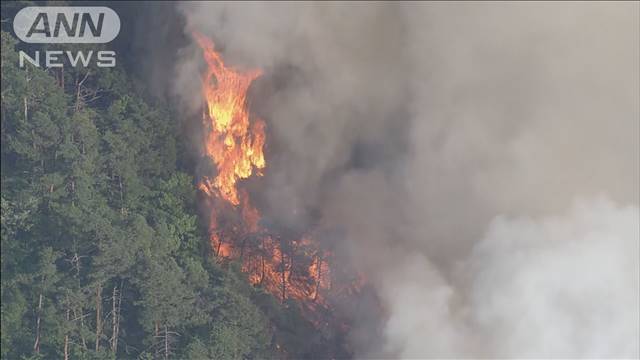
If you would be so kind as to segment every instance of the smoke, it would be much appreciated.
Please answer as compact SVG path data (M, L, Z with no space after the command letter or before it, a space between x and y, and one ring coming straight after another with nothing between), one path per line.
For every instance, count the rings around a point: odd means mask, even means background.
M486 235L474 247L472 253L457 271L457 285L444 281L426 258L418 254L409 256L382 280L382 290L391 314L386 327L387 351L403 358L448 357L547 358L609 357L630 358L638 355L639 310L638 273L639 212L637 206L620 208L605 199L577 202L567 215L537 219L522 217L514 218L498 217L492 221Z
M639 357L639 219L640 18L639 3L360 3L334 4L194 3L178 5L186 21L185 32L196 30L212 37L228 62L240 68L262 68L266 74L256 84L252 107L266 119L268 128L268 168L257 195L264 215L282 226L304 228L312 225L341 230L333 241L370 280L388 313L379 347L360 345L358 357ZM201 54L194 44L180 51L172 90L188 114L198 112ZM354 338L372 329L362 326Z

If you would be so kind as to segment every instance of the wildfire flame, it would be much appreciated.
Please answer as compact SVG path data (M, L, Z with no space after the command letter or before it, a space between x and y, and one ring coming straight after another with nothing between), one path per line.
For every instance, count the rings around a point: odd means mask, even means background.
M267 233L259 224L261 216L258 210L250 204L248 193L238 188L238 181L256 175L261 176L266 164L263 150L265 143L265 123L262 119L250 116L247 106L247 92L252 82L262 74L259 70L241 72L225 65L211 40L195 32L194 37L201 48L208 66L202 81L202 94L206 103L206 110L203 116L205 133L203 146L205 154L216 165L217 173L214 179L204 176L198 187L208 196L211 215L209 226L211 246L215 255L221 258L241 260L242 268L254 285L261 285L283 301L287 298L311 300L315 303L323 303L322 291L330 288L329 252L322 250L307 237L287 242L281 238ZM240 215L243 223L239 226L221 229L218 223L218 212L214 199L221 199L231 204Z
M204 144L206 153L216 165L218 173L213 181L207 179L201 183L201 189L210 194L215 190L225 199L233 205L240 205L236 186L238 179L245 179L251 176L255 167L257 174L261 175L260 170L266 166L263 151L265 140L265 122L261 119L256 119L251 125L246 105L246 94L249 87L254 80L262 74L258 69L244 73L238 72L226 66L219 54L215 51L213 41L195 32L194 37L203 51L208 67L202 83L202 89L208 113L204 120L208 122L209 131Z

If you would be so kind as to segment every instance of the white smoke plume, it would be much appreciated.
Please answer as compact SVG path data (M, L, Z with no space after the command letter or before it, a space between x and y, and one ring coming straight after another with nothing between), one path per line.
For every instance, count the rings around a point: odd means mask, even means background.
M480 242L475 245L471 255L458 269L459 284L454 285L442 279L426 258L418 254L409 256L383 279L381 287L389 306L391 315L386 326L387 351L403 358L447 357L536 358L632 358L638 355L639 312L638 265L639 212L637 206L621 208L604 199L578 202L567 215L539 219L498 217L490 224L488 232Z
M260 209L281 224L304 227L311 222L343 231L337 243L371 282L388 313L381 346L361 346L356 356L385 358L480 357L639 357L639 292L640 74L640 3L618 3L274 3L195 3L178 5L186 21L185 33L195 29L214 39L228 62L239 67L261 67L266 74L255 103L268 125L268 169L262 184ZM173 90L188 111L197 112L201 57L196 45L181 50ZM366 325L353 331L367 332Z

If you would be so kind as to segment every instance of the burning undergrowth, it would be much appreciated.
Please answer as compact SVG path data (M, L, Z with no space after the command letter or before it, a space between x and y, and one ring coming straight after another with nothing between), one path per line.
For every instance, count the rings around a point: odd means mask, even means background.
M341 272L339 277L334 274L334 250L325 242L315 241L318 229L312 226L302 231L295 231L270 224L253 203L248 187L243 186L249 180L253 180L258 188L260 179L268 169L265 151L268 142L265 121L249 110L248 91L254 81L263 74L260 70L242 71L226 64L210 39L194 31L193 35L201 49L207 67L202 78L201 90L203 101L202 124L202 144L203 156L212 164L211 173L203 175L198 185L206 209L210 242L210 251L220 262L237 261L251 284L264 289L285 305L291 300L297 303L305 316L318 330L329 327L344 334L350 329L349 319L342 317L334 310L335 302L344 303L344 297L357 296L364 285L364 277L354 271L349 276Z

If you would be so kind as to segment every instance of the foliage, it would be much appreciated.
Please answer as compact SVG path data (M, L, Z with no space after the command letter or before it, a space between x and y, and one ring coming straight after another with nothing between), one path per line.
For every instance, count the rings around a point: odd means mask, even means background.
M1 64L2 74L1 161L2 311L1 359L76 358L80 359L169 358L263 358L272 356L272 333L268 318L253 300L256 292L236 270L222 267L211 259L206 247L206 235L198 221L193 176L178 170L180 131L169 107L146 98L122 69L75 68L71 67L44 69L29 65L19 68L15 39L3 30Z

